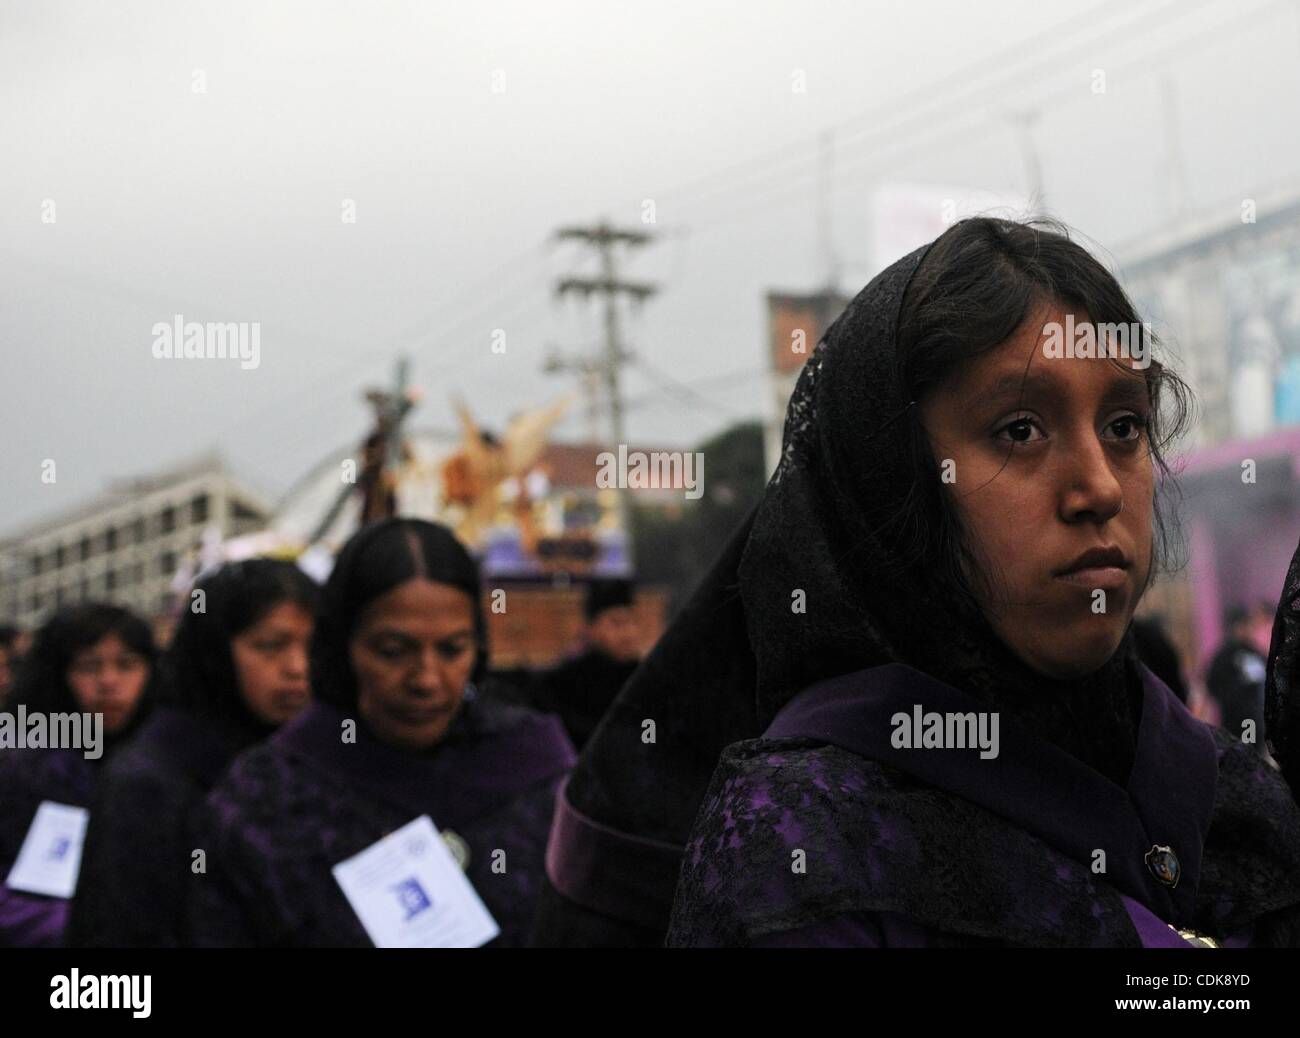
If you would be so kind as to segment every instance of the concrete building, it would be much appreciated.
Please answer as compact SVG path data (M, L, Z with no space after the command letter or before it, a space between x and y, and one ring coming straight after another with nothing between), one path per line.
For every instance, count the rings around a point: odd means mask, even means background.
M1140 243L1118 249L1121 276L1141 315L1167 347L1166 357L1191 386L1196 399L1198 420L1173 461L1181 493L1178 512L1188 564L1171 579L1161 580L1143 602L1143 612L1162 618L1195 681L1223 638L1223 614L1230 607L1278 601L1290 557L1300 536L1300 191L1291 189L1181 220L1162 233L1146 235Z
M208 529L224 539L263 528L271 511L255 492L235 480L214 453L157 475L115 481L98 497L9 534L0 544L0 619L28 628L39 624L56 608L89 599L106 600L128 606L151 618L168 610L173 596L172 582L186 555L197 552Z
M1187 447L1204 448L1235 440L1253 440L1300 421L1300 191L1292 190L1224 206L1213 212L1181 220L1163 232L1145 235L1141 241L1117 249L1122 278L1144 321L1149 321L1180 374L1192 385L1199 404L1200 420Z

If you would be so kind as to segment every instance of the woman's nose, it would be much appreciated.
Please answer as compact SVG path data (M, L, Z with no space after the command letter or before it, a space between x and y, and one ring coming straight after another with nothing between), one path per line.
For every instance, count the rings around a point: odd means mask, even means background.
M1064 486L1061 505L1062 517L1068 522L1090 521L1105 522L1119 513L1123 504L1123 488L1113 470L1104 446L1095 434L1065 446L1067 457L1064 468Z
M438 694L442 689L443 684L441 668L435 652L431 650L421 654L420 660L412 676L411 683L413 688L422 693L433 695Z
M307 675L309 668L309 651L306 645L300 645L291 648L287 655L285 669L288 676L297 678Z

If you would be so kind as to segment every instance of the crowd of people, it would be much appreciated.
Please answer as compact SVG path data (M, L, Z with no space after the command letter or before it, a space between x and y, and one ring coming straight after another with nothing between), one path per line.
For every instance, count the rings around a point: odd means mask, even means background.
M0 943L13 946L127 947L368 945L372 941L332 874L332 867L421 814L435 819L500 931L494 943L510 946L529 942L557 786L636 662L641 648L631 581L608 579L591 582L585 599L586 650L522 689L502 687L487 671L488 643L476 562L446 527L434 523L397 519L370 524L347 544L323 589L292 562L259 558L228 564L198 577L166 650L159 653L147 622L124 608L99 602L62 609L38 630L8 704L32 714L102 713L107 752L89 757L80 746L0 749L0 871L12 868L42 802L82 807L88 815L74 898L53 897L0 887Z
M644 660L627 583L594 583L586 600L588 650L519 691L493 678L477 562L443 525L401 517L366 524L343 547L323 588L288 562L254 559L200 575L168 647L160 653L144 621L115 605L81 605L58 613L36 633L9 699L31 711L101 714L107 749L98 759L70 747L0 751L0 944L120 947L490 944L508 946L1293 946L1300 943L1300 813L1292 788L1297 710L1289 695L1300 647L1300 554L1293 564L1262 655L1256 617L1237 616L1207 679L1224 715L1216 728L1189 713L1176 661L1133 613L1166 558L1165 451L1186 416L1187 388L1168 367L1124 357L1051 357L1040 348L1044 327L1082 320L1136 326L1138 317L1116 278L1058 226L972 218L885 269L847 307L806 363L788 409L782 457L763 497ZM86 821L76 893L53 897L12 882L46 803L83 809Z

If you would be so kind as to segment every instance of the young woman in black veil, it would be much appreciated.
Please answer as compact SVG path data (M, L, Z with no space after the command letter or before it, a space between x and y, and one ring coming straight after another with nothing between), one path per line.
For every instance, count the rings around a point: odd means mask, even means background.
M1089 324L1138 329L1138 317L1113 276L1059 228L979 218L962 222L878 275L848 306L805 366L787 413L783 456L762 501L665 639L625 691L570 781L547 856L553 890L546 921L556 942L589 941L685 944L1024 945L1152 945L1209 939L1225 943L1292 944L1300 889L1300 815L1283 782L1244 747L1199 723L1135 657L1129 628L1134 608L1165 556L1163 448L1183 424L1186 396L1180 381L1151 357L1148 331L1136 330L1124 355L1082 356L1061 351L1060 333ZM656 718L656 742L637 746L641 718ZM967 739L952 721L937 736L929 718L971 719Z

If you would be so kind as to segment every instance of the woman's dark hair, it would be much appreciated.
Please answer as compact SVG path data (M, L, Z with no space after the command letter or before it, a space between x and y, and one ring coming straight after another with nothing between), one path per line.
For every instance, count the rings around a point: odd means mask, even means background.
M354 534L342 548L324 590L312 641L311 677L316 698L348 710L356 707L357 691L348 648L362 612L372 601L415 577L448 584L465 592L472 599L477 652L471 680L479 683L485 674L488 651L486 624L480 601L479 569L473 558L447 527L422 520L395 518L375 522Z
M145 620L126 608L105 603L87 602L63 608L52 615L36 633L31 648L20 665L13 702L25 705L28 710L50 713L79 712L80 708L67 679L68 671L78 653L95 645L107 636L116 635L133 652L146 660L150 668L148 681L129 727L134 728L145 715L155 696L158 654L152 632Z
M1163 453L1186 429L1191 417L1192 393L1184 381L1153 357L1158 341L1140 321L1136 309L1115 277L1058 222L1044 219L1023 222L983 217L961 220L936 239L917 268L902 299L897 331L897 352L901 385L913 403L971 359L1004 343L1045 306L1062 306L1094 323L1139 326L1149 366L1137 373L1120 359L1113 360L1125 373L1145 378L1152 410L1148 439L1157 475L1154 516L1155 532L1149 582L1160 569L1176 569L1180 564L1176 507L1166 509L1166 502L1178 492ZM918 473L908 505L894 520L903 528L900 540L914 548L913 560L927 559L942 568L941 579L958 595L966 609L979 611L967 574L980 572L951 496L946 492L916 406L908 407L914 472Z
M292 561L257 558L227 564L195 581L168 648L161 661L161 700L195 715L244 729L258 729L266 727L249 709L242 696L230 641L262 620L274 607L289 601L314 614L321 588Z

